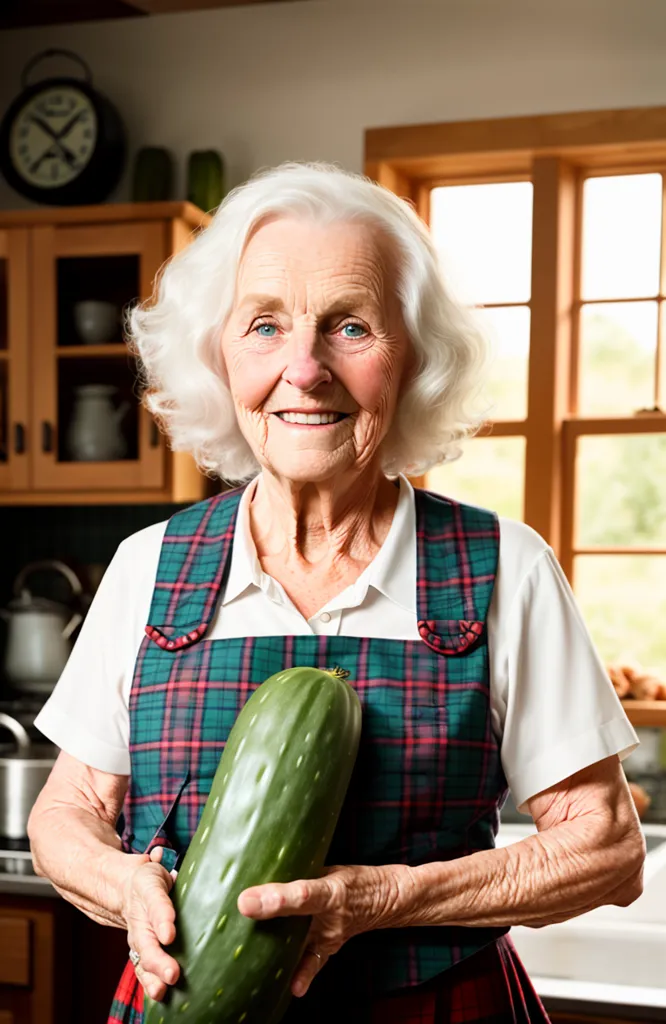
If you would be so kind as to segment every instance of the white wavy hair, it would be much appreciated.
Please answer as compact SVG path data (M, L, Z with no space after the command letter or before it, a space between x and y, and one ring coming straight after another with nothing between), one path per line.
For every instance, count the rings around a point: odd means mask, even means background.
M251 232L267 217L285 215L313 219L318 223L355 221L378 227L393 241L398 271L397 290L405 325L416 356L416 368L399 397L394 418L380 450L383 471L390 477L402 472L417 475L460 454L459 440L476 432L483 418L475 409L487 357L486 342L473 314L452 298L445 287L437 254L427 229L408 203L365 177L322 163L287 163L262 172L228 194L206 229L161 269L152 299L135 307L128 313L126 327L130 346L138 356L145 389L144 402L168 435L172 449L191 452L202 472L231 481L243 481L256 475L259 465L238 426L232 396L223 378L220 335L233 306L238 267Z

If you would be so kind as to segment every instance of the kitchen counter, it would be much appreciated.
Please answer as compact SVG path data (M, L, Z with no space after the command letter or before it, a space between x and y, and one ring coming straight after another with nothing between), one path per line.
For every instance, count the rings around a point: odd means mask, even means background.
M26 895L40 897L48 897L61 898L48 879L32 875L13 874L0 872L0 893L11 895Z
M620 1020L653 1021L666 1021L666 989L661 988L608 984L531 975L531 980L549 1012L608 1017Z

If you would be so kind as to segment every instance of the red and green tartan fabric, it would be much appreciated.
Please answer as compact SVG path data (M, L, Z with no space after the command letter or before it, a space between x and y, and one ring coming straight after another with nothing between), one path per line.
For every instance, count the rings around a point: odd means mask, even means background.
M509 936L505 935L429 982L400 990L374 1000L360 998L347 987L329 983L326 972L322 972L305 998L293 1001L281 1024L362 1024L549 1024L546 1012L526 973ZM111 1016L108 1024L139 1024L142 1020L143 994L136 980L133 968L129 960L119 990L125 996L126 1016Z
M416 490L418 641L319 635L267 636L206 641L205 634L228 573L241 488L180 511L170 521L164 538L146 635L138 655L130 700L131 779L122 815L124 849L143 852L158 844L165 846L163 863L171 868L186 849L196 829L227 736L242 706L256 687L276 671L299 664L347 669L364 708L361 746L349 793L329 856L329 863L418 864L455 858L492 847L506 788L498 745L491 731L486 617L493 590L499 550L499 527L494 513ZM427 927L374 931L351 940L322 971L358 1000L424 984L487 947L493 949L508 929ZM127 970L114 1000L109 1023L140 1024L142 1000ZM460 1021L500 1020L493 1017L461 1016ZM404 1018L436 1022L440 1017Z

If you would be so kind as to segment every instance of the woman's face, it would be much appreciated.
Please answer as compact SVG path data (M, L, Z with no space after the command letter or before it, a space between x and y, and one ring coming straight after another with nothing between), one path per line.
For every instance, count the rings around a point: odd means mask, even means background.
M278 475L294 481L324 481L342 472L362 470L372 462L390 425L410 351L395 288L394 259L388 242L380 231L363 224L342 222L326 226L286 216L265 222L250 236L240 265L233 307L222 334L222 352L240 427L260 464Z

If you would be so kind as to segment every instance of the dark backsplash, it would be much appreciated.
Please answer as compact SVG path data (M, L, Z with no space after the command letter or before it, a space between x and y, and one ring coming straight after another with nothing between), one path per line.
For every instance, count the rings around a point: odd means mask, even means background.
M3 537L0 561L0 606L5 606L11 596L13 582L20 569L28 563L46 559L59 559L69 564L80 576L85 587L91 587L87 566L107 566L121 541L131 534L145 527L167 519L186 505L162 504L150 505L109 505L4 507L0 513ZM63 599L67 595L57 577L48 578L35 579L35 592Z

